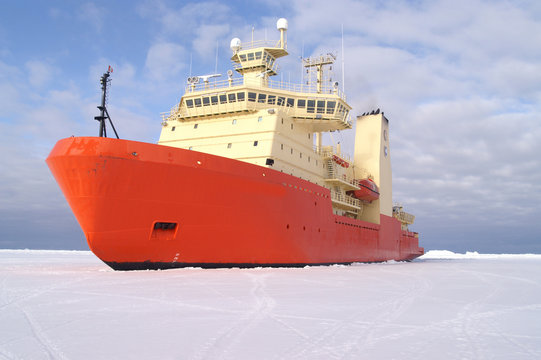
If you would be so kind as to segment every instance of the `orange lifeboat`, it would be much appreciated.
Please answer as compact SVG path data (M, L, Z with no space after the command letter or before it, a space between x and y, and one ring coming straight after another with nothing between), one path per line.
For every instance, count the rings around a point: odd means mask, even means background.
M333 155L332 158L333 161L335 162L339 165L343 167L348 168L350 166L349 162L348 162L345 160L336 155Z
M376 184L370 179L362 179L358 181L359 190L354 190L346 192L351 195L360 200L364 200L370 202L379 198L379 190Z

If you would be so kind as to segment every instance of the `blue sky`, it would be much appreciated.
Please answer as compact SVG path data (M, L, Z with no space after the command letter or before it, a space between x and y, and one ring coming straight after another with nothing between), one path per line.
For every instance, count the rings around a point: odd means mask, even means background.
M288 45L290 56L280 61L284 81L300 82L299 57L332 51L338 54L336 78L341 80L341 60L345 62L345 88L354 116L381 107L391 122L394 198L418 217L413 229L421 233L421 242L427 249L472 250L487 252L541 252L541 140L541 3L534 1L332 1L276 1L223 2L129 1L109 2L25 1L0 4L0 149L4 155L0 159L0 248L26 248L87 249L85 239L43 160L58 139L73 135L96 135L99 127L93 119L99 99L99 76L111 65L114 69L108 109L122 138L156 142L160 131L160 113L169 110L180 99L187 76L214 73L218 49L218 72L225 73L230 67L229 41L234 37L249 41L253 27L256 38L278 39L275 23L280 16L289 20ZM344 132L332 135L348 149L353 150L353 133ZM341 53L341 29L343 25L345 52Z

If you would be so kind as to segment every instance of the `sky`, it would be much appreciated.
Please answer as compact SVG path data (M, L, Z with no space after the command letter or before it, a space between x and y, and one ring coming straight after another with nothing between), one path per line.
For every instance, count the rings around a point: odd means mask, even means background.
M156 143L160 132L161 112L168 112L180 99L188 76L227 72L231 68L229 43L234 36L249 42L253 30L255 39L279 39L275 21L282 16L289 20L288 49L290 56L279 60L282 80L301 83L300 58L330 52L337 54L335 76L344 88L354 116L381 107L389 121L393 168L393 200L402 203L407 211L416 215L416 223L410 228L420 233L420 243L427 249L500 253L541 253L541 17L541 3L534 1L482 1L478 0L404 1L329 1L232 1L228 2L186 1L80 1L10 1L0 3L0 150L4 156L0 157L0 248L87 249L85 238L44 161L57 140L71 136L96 136L99 124L94 119L100 99L99 78L110 64L114 69L107 107L121 138ZM354 131L334 133L332 140L353 153Z

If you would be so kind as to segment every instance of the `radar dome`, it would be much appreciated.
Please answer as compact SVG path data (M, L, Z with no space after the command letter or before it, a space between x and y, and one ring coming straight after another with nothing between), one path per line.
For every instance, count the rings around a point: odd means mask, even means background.
M233 38L230 43L230 47L232 51L236 52L240 50L241 46L241 40L238 38Z
M288 28L288 23L287 19L283 18L281 18L277 21L277 25L276 25L278 30L287 30Z

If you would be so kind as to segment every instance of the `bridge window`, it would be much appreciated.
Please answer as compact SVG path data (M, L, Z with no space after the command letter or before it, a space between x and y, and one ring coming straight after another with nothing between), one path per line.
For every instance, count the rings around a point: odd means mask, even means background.
M306 104L306 100L304 99L301 99L297 100L297 106L300 108L305 108Z
M224 104L227 103L227 96L225 94L221 94L220 96L219 94L220 104Z
M240 54L242 55L239 55L241 61L246 61L246 55L244 54Z
M195 107L201 107L201 98L196 98L194 99Z
M262 53L263 52L259 51L255 53L255 58L257 59L261 59L262 55Z
M236 102L236 98L235 93L231 93L229 94L228 95L228 99L230 103Z
M285 99L285 97L278 97L277 105L281 106L284 105Z
M294 107L294 99L292 98L288 98L287 101L287 107Z
M212 96L211 97L211 104L214 105L218 104L218 96L216 95Z
M318 100L317 103L317 113L324 113L325 111L325 101L323 100Z
M274 95L269 95L268 98L268 104L274 105L276 102L276 96Z
M257 94L253 92L248 92L248 101L253 102L257 101L256 100L256 96Z
M315 100L308 100L307 105L307 112L310 113L314 113L315 105Z
M329 114L333 114L335 109L336 103L335 101L329 101L327 102L327 106L326 113Z
M210 101L209 97L203 97L203 105L206 106L210 105Z
M243 92L238 92L237 95L237 101L244 101L245 99L245 93Z
M264 94L259 94L258 97L258 103L265 103L266 101L266 96L268 95Z
M248 61L254 60L254 53L248 53L247 56Z
M193 101L192 99L188 99L187 101L186 99L186 104L188 108L192 108L193 106Z

